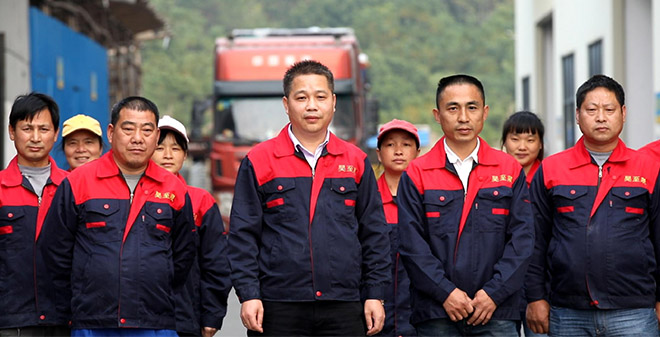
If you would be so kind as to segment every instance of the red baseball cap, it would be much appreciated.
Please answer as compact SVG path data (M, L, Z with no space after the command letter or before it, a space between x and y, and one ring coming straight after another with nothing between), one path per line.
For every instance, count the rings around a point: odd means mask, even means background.
M404 120L394 119L382 125L380 129L377 137L379 146L382 139L381 139L384 134L392 130L396 129L405 131L413 135L418 149L420 146L420 139L418 133L418 129L411 123Z

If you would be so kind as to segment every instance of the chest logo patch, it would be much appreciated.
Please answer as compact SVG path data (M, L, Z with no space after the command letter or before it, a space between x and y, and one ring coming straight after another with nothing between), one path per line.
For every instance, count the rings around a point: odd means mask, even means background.
M352 165L338 165L338 172L343 172L356 173L357 171L356 167L355 167Z
M172 192L167 192L161 193L160 191L156 191L154 197L160 199L167 199L171 201L169 202L173 202L176 197L174 193Z
M501 175L492 175L492 182L507 182L512 183L513 181L513 177L510 175L503 174Z
M645 185L647 184L647 180L645 177L639 176L635 176L625 175L624 177L624 181L627 182L640 183Z

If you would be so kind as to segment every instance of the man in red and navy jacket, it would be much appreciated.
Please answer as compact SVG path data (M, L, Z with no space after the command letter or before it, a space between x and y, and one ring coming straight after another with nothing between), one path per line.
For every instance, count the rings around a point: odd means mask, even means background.
M290 67L284 78L284 105L291 123L284 127L278 136L256 146L241 163L235 187L235 193L230 220L229 257L233 284L242 303L241 318L250 335L260 334L277 336L306 335L373 335L382 329L384 318L382 301L389 278L390 265L388 231L375 178L366 155L355 146L341 140L328 131L336 100L333 90L333 75L325 66L315 61L302 61ZM361 286L366 294L365 304L360 303Z
M41 248L52 278L53 291L57 292L62 311L70 311L72 316L72 336L120 335L119 328L132 328L130 335L148 335L158 329L158 336L175 336L175 310L173 302L173 288L185 282L195 251L191 202L184 183L150 160L158 140L158 111L154 103L142 97L127 97L113 107L108 133L112 149L102 157L77 169L68 176L58 188L42 232L48 235Z
M520 165L513 157L493 149L478 136L487 117L488 111L481 82L470 75L454 75L440 79L436 93L437 108L433 111L445 134L428 153L413 161L401 178L398 190L400 252L411 281L412 315L411 320L420 336L489 334L500 335L517 335L516 321L520 319L521 291L526 270L533 248L533 234L531 210L524 174Z
M59 169L49 154L57 138L59 121L59 109L54 100L46 95L37 92L17 97L12 107L9 118L9 135L15 146L17 153L6 169L0 172L0 287L1 291L0 308L0 335L16 336L21 335L69 335L68 317L57 310L48 297L51 290L46 278L45 265L41 255L35 248L39 240L43 238L41 230L45 215L49 208L57 187L66 176L66 171Z
M656 336L658 328L657 309L660 302L660 282L657 259L660 254L660 199L658 175L660 166L657 161L626 147L619 137L626 117L623 87L613 79L603 75L596 75L584 83L578 90L576 96L576 118L583 135L574 147L544 159L532 182L531 191L536 229L536 245L526 282L527 322L535 333L548 333L558 336L593 335L604 333L608 335Z

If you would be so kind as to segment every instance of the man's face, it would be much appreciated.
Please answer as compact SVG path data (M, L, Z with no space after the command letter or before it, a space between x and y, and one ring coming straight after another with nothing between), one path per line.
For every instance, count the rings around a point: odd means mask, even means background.
M112 147L114 159L123 174L141 174L145 169L156 148L159 135L156 118L154 113L150 111L140 111L124 108L120 112L116 125L108 124L108 137Z
M322 75L310 74L297 76L293 79L289 96L283 98L284 107L292 126L294 134L299 138L304 137L314 137L325 134L334 114L336 98L330 89L326 77Z
M618 137L622 130L626 115L626 107L620 105L614 92L602 87L599 87L587 93L583 102L579 109L576 110L576 119L580 129L584 136L585 146L592 151L601 152L608 152L613 150L616 146L618 142Z
M57 138L58 132L53 124L50 111L46 108L37 113L31 120L22 120L17 122L14 129L10 124L9 128L10 138L13 142L17 151L18 163L21 165L33 167L43 167L48 165L49 161L49 154Z
M461 83L447 86L440 95L438 104L439 108L433 110L436 121L440 124L442 128L449 146L453 148L467 145L476 142L476 138L483 129L483 125L488 115L489 107L485 105L480 90L474 85Z

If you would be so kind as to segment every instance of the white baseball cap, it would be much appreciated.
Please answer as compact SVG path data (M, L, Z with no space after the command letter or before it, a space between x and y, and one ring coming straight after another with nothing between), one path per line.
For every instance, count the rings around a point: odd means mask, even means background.
M184 137L187 142L189 142L185 126L179 121L173 118L168 115L164 115L158 122L158 129L167 129L172 130L178 133Z

